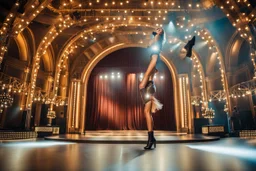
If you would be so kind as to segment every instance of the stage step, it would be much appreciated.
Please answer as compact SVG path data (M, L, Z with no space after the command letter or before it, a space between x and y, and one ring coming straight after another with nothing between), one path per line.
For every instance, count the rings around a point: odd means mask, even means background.
M77 142L96 143L146 143L148 136L147 131L86 131L84 135L76 134L69 134L53 136L45 137L46 140L69 141ZM211 136L206 136L199 134L192 134L180 133L168 131L155 131L155 137L157 141L157 143L180 143L195 142L210 141L217 140L221 139L219 137Z
M37 138L37 133L33 131L9 131L5 130L7 131L0 131L0 140L9 140L24 139L28 139Z
M84 135L91 136L123 136L147 136L147 132L149 131L141 130L143 131L139 130L102 130L98 131L86 131L85 130ZM174 136L187 135L187 133L178 132L174 131L162 131L156 130L158 131L154 131L154 135L157 136Z

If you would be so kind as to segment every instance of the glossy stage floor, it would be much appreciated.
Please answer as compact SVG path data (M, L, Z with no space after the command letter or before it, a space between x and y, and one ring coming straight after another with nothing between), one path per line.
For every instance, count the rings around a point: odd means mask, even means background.
M85 171L255 171L256 165L256 140L251 140L235 138L222 138L217 141L190 143L157 144L157 148L153 150L143 150L144 144L112 144L90 143L63 142L57 141L40 140L21 142L10 142L0 143L0 170L3 171Z
M118 131L112 131L109 130L105 131L86 131L84 135L72 134L59 135L53 136L45 137L46 140L69 141L76 142L102 143L124 143L129 144L127 143L136 144L145 143L147 140L147 131L137 131L139 130L133 131L128 130ZM221 139L218 137L210 136L206 136L199 134L194 134L180 133L169 131L154 131L155 137L157 139L157 143L177 143L196 142L200 142L217 140Z

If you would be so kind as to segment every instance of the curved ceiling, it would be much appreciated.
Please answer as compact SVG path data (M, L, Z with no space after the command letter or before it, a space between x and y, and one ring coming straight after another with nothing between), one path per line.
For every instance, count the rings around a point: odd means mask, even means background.
M39 46L51 28L60 29L64 24L72 23L72 24L59 33L51 43L51 55L48 57L55 60L48 64L48 69L52 68L52 64L56 65L58 60L57 58L61 55L63 48L73 40L75 36L84 31L87 30L88 36L86 42L84 38L77 39L73 45L83 49L76 52L82 54L88 47L94 43L93 39L101 40L108 36L115 34L121 34L125 32L147 32L147 35L151 30L146 28L148 22L156 27L162 26L165 27L168 34L173 34L180 39L186 41L184 37L198 29L202 28L209 23L226 17L225 14L215 5L223 1L215 0L201 0L197 1L191 0L187 0L185 4L183 0L163 0L159 1L141 0L118 1L98 0L89 1L67 0L44 0L50 2L47 7L43 7L42 11L35 15L36 17L29 23L28 28L33 32L36 49L43 48ZM21 0L21 5L17 12L22 13L21 7L25 9L24 13L31 8L37 8L38 5L44 1L35 0L35 1ZM10 0L8 1L0 1L0 7L5 10L0 10L0 15L6 17L8 13L7 13L16 2L15 0ZM74 61L77 55L74 53L69 59L71 66ZM126 28L126 24L136 23L137 26ZM66 18L68 17L72 19L69 21L60 21L61 18ZM106 34L97 34L97 32L103 31L107 27ZM93 28L93 24L98 29L97 31L93 30L91 31L86 29ZM119 23L123 24L123 26L115 27L113 25ZM21 19L23 15L20 14L16 16L16 17ZM253 7L254 5L254 1L249 1ZM35 56L35 50L31 57ZM27 56L22 53L24 58Z

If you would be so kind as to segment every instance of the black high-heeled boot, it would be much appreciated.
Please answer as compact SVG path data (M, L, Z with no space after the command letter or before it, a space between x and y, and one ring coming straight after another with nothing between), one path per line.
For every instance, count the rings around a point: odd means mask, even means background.
M185 46L184 48L187 50L187 54L186 55L187 57L191 57L192 55L192 48L195 44L195 36L192 36L194 37L190 40L188 42Z
M151 149L151 148L154 143L154 148L156 148L156 139L154 137L154 133L155 132L152 131L148 132L148 140L147 145L143 148L147 150L150 149Z

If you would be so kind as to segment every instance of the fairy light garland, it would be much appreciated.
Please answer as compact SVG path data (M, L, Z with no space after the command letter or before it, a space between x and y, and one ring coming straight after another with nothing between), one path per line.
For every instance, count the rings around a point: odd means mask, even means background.
M31 7L26 9L28 10L20 17L22 18L17 18L16 20L13 28L12 31L14 34L16 36L22 32L30 23L33 19L37 17L40 13L52 0L46 0L39 4L38 5L38 1L36 1L29 6Z
M70 1L66 1L61 4L60 9L56 9L52 7L54 11L60 11L62 12L71 9L78 9L82 10L86 8L102 8L103 5L106 8L118 8L120 9L125 8L125 7L130 5L132 9L133 7L134 9L134 2L126 1L115 1L113 0L112 2L108 1L98 0L86 2L86 1L82 3L82 1L80 2L78 2L74 0L68 0ZM179 9L184 8L188 10L201 9L203 9L203 5L202 7L199 3L187 3L171 2L155 1L151 0L147 2L136 3L136 7L145 8L145 7L150 8L158 8L175 9Z
M231 22L234 27L236 27L239 32L241 37L245 39L251 46L255 40L250 30L249 25L250 22L255 20L256 15L256 11L254 10L253 9L249 1L245 0L227 0L225 1L219 1L218 4L223 11ZM248 12L249 11L251 12L247 14L242 12L241 13L240 7L248 8Z
M31 8L27 8L27 10L21 17L17 17L17 9L18 9L20 5L19 2L15 3L16 4L12 7L11 11L6 18L3 24L3 26L0 30L1 41L0 46L0 64L1 64L6 51L7 51L7 47L5 46L7 37L8 36L12 35L12 37L15 37L19 35L30 23L51 1L52 0L46 0L40 4L36 1L32 4L31 3ZM11 26L12 22L14 26L12 28Z
M0 30L0 39L1 37L0 42L0 65L1 65L3 58L5 54L6 51L7 53L7 45L6 47L7 42L6 42L9 35L10 37L11 31L11 26L15 19L17 12L17 10L20 4L18 2L16 3L15 4L10 11L10 12L5 19L5 22L4 20L3 25L1 29Z
M237 29L241 37L245 39L250 45L250 57L254 68L254 72L253 79L255 79L256 77L256 70L255 57L256 53L255 48L256 44L255 43L255 38L251 32L249 24L256 19L256 10L254 9L253 8L248 0L228 0L224 2L218 2L221 8L229 19L234 27ZM231 95L228 96L234 98L245 97L245 95L251 95L251 90L246 90L246 94L244 90L236 90L236 86L232 86L234 87L230 88ZM242 12L241 12L240 8L247 8L248 10L247 14ZM254 80L250 80L248 84L255 81ZM246 81L245 84L247 83Z
M225 100L226 104L225 104L228 109L228 96L229 92L225 90L228 90L226 86L225 87L226 78L225 71L225 67L220 56L221 53L215 41L212 36L211 36L209 31L205 29L204 29L199 32L198 31L198 36L199 36L204 40L206 41L208 45L210 50L212 50L212 53L215 53L217 57L217 59L219 66L220 73L222 86L225 94L225 99L219 99L219 101L224 100ZM209 99L210 102L213 99Z
M65 47L64 49L57 63L58 63L57 65L55 78L54 85L54 92L56 97L57 95L57 94L59 86L60 72L63 70L61 69L65 69L64 64L68 59L70 54L76 49L79 48L75 45L72 45L77 41L74 41L74 42ZM115 28L123 26L128 26L128 24L125 24L121 23L123 24L112 24L109 26L102 26L96 25L87 30L85 30L77 35L77 40L80 38L90 41L89 40L93 39L95 42L96 38L94 35L101 32L112 32L112 29ZM141 33L144 36L146 36L146 33L144 32ZM136 32L134 33L130 33L133 34L138 34L140 33ZM129 25L133 25L131 24L129 24ZM149 25L147 24L146 24L147 26Z
M68 18L61 18L59 19L59 23L52 27L50 30L44 37L40 44L36 53L36 57L35 55L32 67L33 66L31 77L31 84L30 99L28 105L30 108L33 101L34 92L36 85L36 80L38 71L40 67L40 60L41 56L45 54L48 48L51 44L51 43L65 28L69 28L73 24L72 20L70 23L67 21L71 20L70 17L66 17ZM56 98L56 97L57 96L53 97Z
M121 20L130 22L136 20L143 21L150 20L153 22L153 17L155 21L154 22L160 20L166 20L166 17L163 17L162 14L164 14L164 15L168 13L168 10L167 9L163 9L157 10L152 9L152 11L157 12L158 12L158 16L154 17L153 16L139 17L133 16L136 11L137 10L133 10L129 12L130 13L128 14L132 16L127 16L120 17L116 16L106 17L103 19L102 20L102 16L97 17L93 16L91 17L94 17L96 22L104 22L104 20L110 21L109 20L115 21ZM32 84L32 88L31 95L33 94L33 90L35 86L35 81L37 76L37 72L39 68L39 56L42 54L37 53L36 58L35 66L36 70L33 70ZM61 61L57 66L57 80L59 80L60 74L61 69L60 69L63 64L64 60L62 58ZM75 1L65 2L63 4L63 8L67 8L75 4ZM88 17L83 17L83 19L78 21L81 23L84 22L85 24L89 18L90 20L90 16ZM58 89L58 87L57 89L59 81L56 82L55 91L55 97ZM68 60L68 56L69 52L67 52L65 56L64 54L64 59ZM91 2L90 1L89 6L93 6L95 4ZM48 46L46 45L43 53L46 53L46 50ZM103 33L107 31L106 28L105 29L101 29ZM160 24L156 23L155 26L162 26L162 24ZM196 8L200 8L200 5L198 4L197 3ZM126 15L127 12L128 11L124 9L123 11ZM79 4L79 8L82 8L82 4ZM117 4L113 1L112 5L116 5ZM103 13L106 11L102 10L99 12ZM165 3L165 6L168 7L168 3ZM148 11L148 14L152 14L151 11ZM172 3L171 6L174 7L176 6ZM192 8L192 6L193 5L189 4L189 7ZM58 10L56 11L63 12L63 10ZM66 22L65 24L66 21L64 21L63 25L65 26ZM106 4L105 2L105 6L108 6L107 2ZM119 11L123 9L118 9L118 12L121 12ZM59 24L60 28L62 25L63 24ZM79 11L79 9L76 9L76 11ZM138 26L141 26L141 24L138 24ZM99 29L99 26L97 26L97 29ZM43 43L45 43L45 40L43 40ZM85 40L87 37L88 36L85 36ZM120 5L123 5L121 2ZM49 8L52 9L53 9L53 7ZM93 10L96 11L97 11L97 9ZM113 24L112 27L115 27ZM158 4L161 5L162 3Z
M206 42L210 50L217 55L218 64L220 65L219 70L220 70L221 80L222 85L224 93L226 94L226 98L224 99L219 99L219 101L224 100L226 100L226 106L228 109L228 95L226 91L227 88L225 86L226 77L224 73L225 73L224 65L221 58L220 59L219 50L217 46L215 41L212 36L208 30L203 28L204 29L199 30L195 30L194 33L204 41ZM185 36L185 39L191 38L192 37L190 34L189 36ZM211 98L207 100L210 102L213 100ZM203 100L203 103L207 104L209 103ZM196 65L193 66L196 67ZM200 71L199 69L198 72ZM201 79L201 74L200 77ZM201 83L201 80L200 81Z
M200 87L202 99L202 100L199 102L203 104L202 109L206 109L208 106L206 94L205 95L204 88L203 73L203 69L202 65L199 61L199 59L194 56L192 57L194 58L191 58L193 63L192 64L194 68L195 68L199 75ZM195 77L195 75L192 76Z
M160 21L161 22L167 18L163 16L161 16L166 14L170 11L167 9L160 9L162 10L158 10L157 12L158 12L159 15L155 17L151 16L137 17L132 15L137 11L135 10L131 10L129 14L131 16L123 15L122 17L116 16L108 16L110 17L104 16L95 16L95 22L103 22L107 20L108 21L123 21L132 22L136 20L140 21L153 21L151 22ZM67 60L68 59L68 55L69 53L67 51L66 55L62 55L64 58L60 60L61 62L57 65L58 67L57 72L58 70L57 79L58 80L59 80L60 75L59 73L61 70L62 65L64 65L66 59ZM83 22L85 23L89 21L92 16L83 16L83 18L78 22ZM188 7L192 8L194 7L199 8L202 7L198 4L194 5L195 4L188 4ZM168 3L167 2L166 7L172 6L173 7L177 4L170 3ZM115 3L109 3L104 6L116 5L119 3L112 1ZM152 9L154 10L148 11L148 14L152 14L157 10ZM59 81L55 83L57 83L55 87L55 92L57 92L57 89ZM92 2L91 1L88 5L92 7L95 4ZM100 13L104 14L107 10L105 10L101 9ZM69 4L63 4L63 7L68 8ZM107 28L103 28L105 29L101 29L102 32L107 32ZM127 14L127 10L124 9L122 13ZM157 24L154 25L158 26L162 26L162 24L155 23ZM82 4L79 4L79 8L83 8ZM148 2L148 3L145 4L145 3L142 5L150 5L148 4L152 2ZM193 23L190 22L190 26L194 26ZM181 8L179 4L175 7ZM84 39L86 39L89 37L85 36L84 35ZM97 25L98 29L102 27ZM142 26L142 24L138 24L138 26ZM36 73L35 71L35 77L34 77L36 80ZM158 5L162 5L165 3L162 3ZM74 3L75 1L71 2L69 3ZM75 9L78 11L79 11L79 9ZM39 55L37 54L37 56L41 56ZM64 23L63 23L64 25L66 24ZM95 2L98 3L100 2Z

